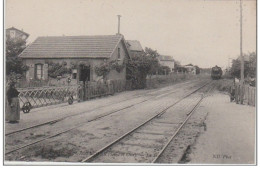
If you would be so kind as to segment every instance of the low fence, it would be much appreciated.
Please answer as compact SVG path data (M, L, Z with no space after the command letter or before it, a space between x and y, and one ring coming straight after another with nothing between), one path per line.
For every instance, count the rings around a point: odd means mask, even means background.
M82 101L98 97L100 97L108 95L112 95L117 92L121 92L127 90L131 88L131 81L121 80L115 80L104 83L92 82L90 82L85 84L83 87L83 85L61 86L63 87L53 86L42 87L22 88L18 88L19 94L20 107L22 108L25 104L29 102L31 106L31 108L34 108L46 106L63 103L68 102L69 98L73 97L73 100Z
M67 78L56 79L48 77L50 78L47 80L31 80L27 81L26 79L22 79L17 82L16 86L19 88L24 88L41 87L52 87L57 86L61 87L59 86L72 85L77 85L77 80L75 79L71 79L70 85L69 83L68 85L67 79L69 78L65 77Z
M83 101L94 98L108 95L112 95L115 93L133 89L132 88L132 81L124 80L112 80L105 83L97 82L89 82L83 85L83 83L79 85L59 86L34 87L30 88L18 88L19 94L20 105L21 109L25 104L29 102L33 109L34 108L41 107L68 102L72 95L73 100ZM153 88L155 84L170 83L175 82L179 80L187 79L191 77L195 78L195 75L183 74L173 74L175 75L160 76L155 78L147 79L147 88Z
M244 90L244 94L245 92L244 97L244 103L250 105L255 106L256 100L256 88L248 85L245 85Z
M105 83L93 82L95 83L86 83L85 86L81 86L81 87L83 90L80 95L81 100L85 100L97 97L100 97L108 95L112 95L117 92L121 92L123 91L130 90L131 88L131 81L123 80L112 80Z
M248 85L235 84L235 87L232 89L234 90L233 92L231 88L231 100L233 100L237 103L251 105L251 106L255 106L256 102L256 88Z
M84 85L86 86L82 88L82 92L79 93L81 93L80 96L81 100L86 100L98 97L100 97L108 95L112 95L114 93L112 88L113 88L112 84L93 83L88 83Z
M63 102L68 102L68 99L72 96L74 100L78 99L78 94L79 88L78 84L73 86L55 87L47 87L27 88L18 88L19 94L20 107L22 108L24 104L28 102L31 104L32 108L34 108L56 104L65 103Z

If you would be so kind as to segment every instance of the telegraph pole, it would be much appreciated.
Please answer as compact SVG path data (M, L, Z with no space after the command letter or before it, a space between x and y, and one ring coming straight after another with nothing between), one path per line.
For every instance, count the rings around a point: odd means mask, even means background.
M242 0L240 0L240 52L241 68L241 84L245 83L244 82L244 60L242 48L243 48L242 45L243 47L242 40L243 42L242 37L243 39L242 34L243 36L242 31L243 27L242 26L243 22L242 9Z
M244 94L244 84L243 86L244 82L244 61L243 52L242 45L243 47L242 40L243 42L242 37L243 39L242 35L244 34L242 34L243 24L242 26L243 22L242 7L242 0L240 0L240 49L241 65L241 77L239 91L240 89L239 93L240 97L239 95L240 104L243 104Z

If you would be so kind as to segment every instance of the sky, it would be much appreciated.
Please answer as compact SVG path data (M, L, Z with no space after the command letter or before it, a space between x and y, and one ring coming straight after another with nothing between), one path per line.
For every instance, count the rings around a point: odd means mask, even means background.
M5 7L5 28L14 27L21 29L29 34L28 43L33 42L38 36L53 36L102 35L112 35L117 33L118 22L117 15L121 15L121 24L120 31L124 36L126 40L139 40L143 48L148 47L158 51L161 55L171 55L183 65L191 63L203 68L211 67L217 65L225 68L231 60L237 57L240 53L240 15L239 0L138 0L6 0ZM243 0L243 53L256 51L256 0Z

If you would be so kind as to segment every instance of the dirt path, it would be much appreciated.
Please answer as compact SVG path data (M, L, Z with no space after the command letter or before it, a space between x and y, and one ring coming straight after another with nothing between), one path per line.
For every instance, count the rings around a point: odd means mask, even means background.
M202 105L208 113L208 115L205 121L205 131L202 131L195 144L192 145L189 156L189 164L255 164L255 107L244 105L240 105L233 103L229 103L229 96L220 93L216 93L208 98L202 103Z

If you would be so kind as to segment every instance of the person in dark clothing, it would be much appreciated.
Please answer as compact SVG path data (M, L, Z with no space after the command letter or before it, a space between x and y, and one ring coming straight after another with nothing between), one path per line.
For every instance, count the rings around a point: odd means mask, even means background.
M19 93L16 89L14 83L10 83L9 89L7 90L7 94L6 111L6 121L9 121L9 123L18 123L20 119L20 106L18 97Z

